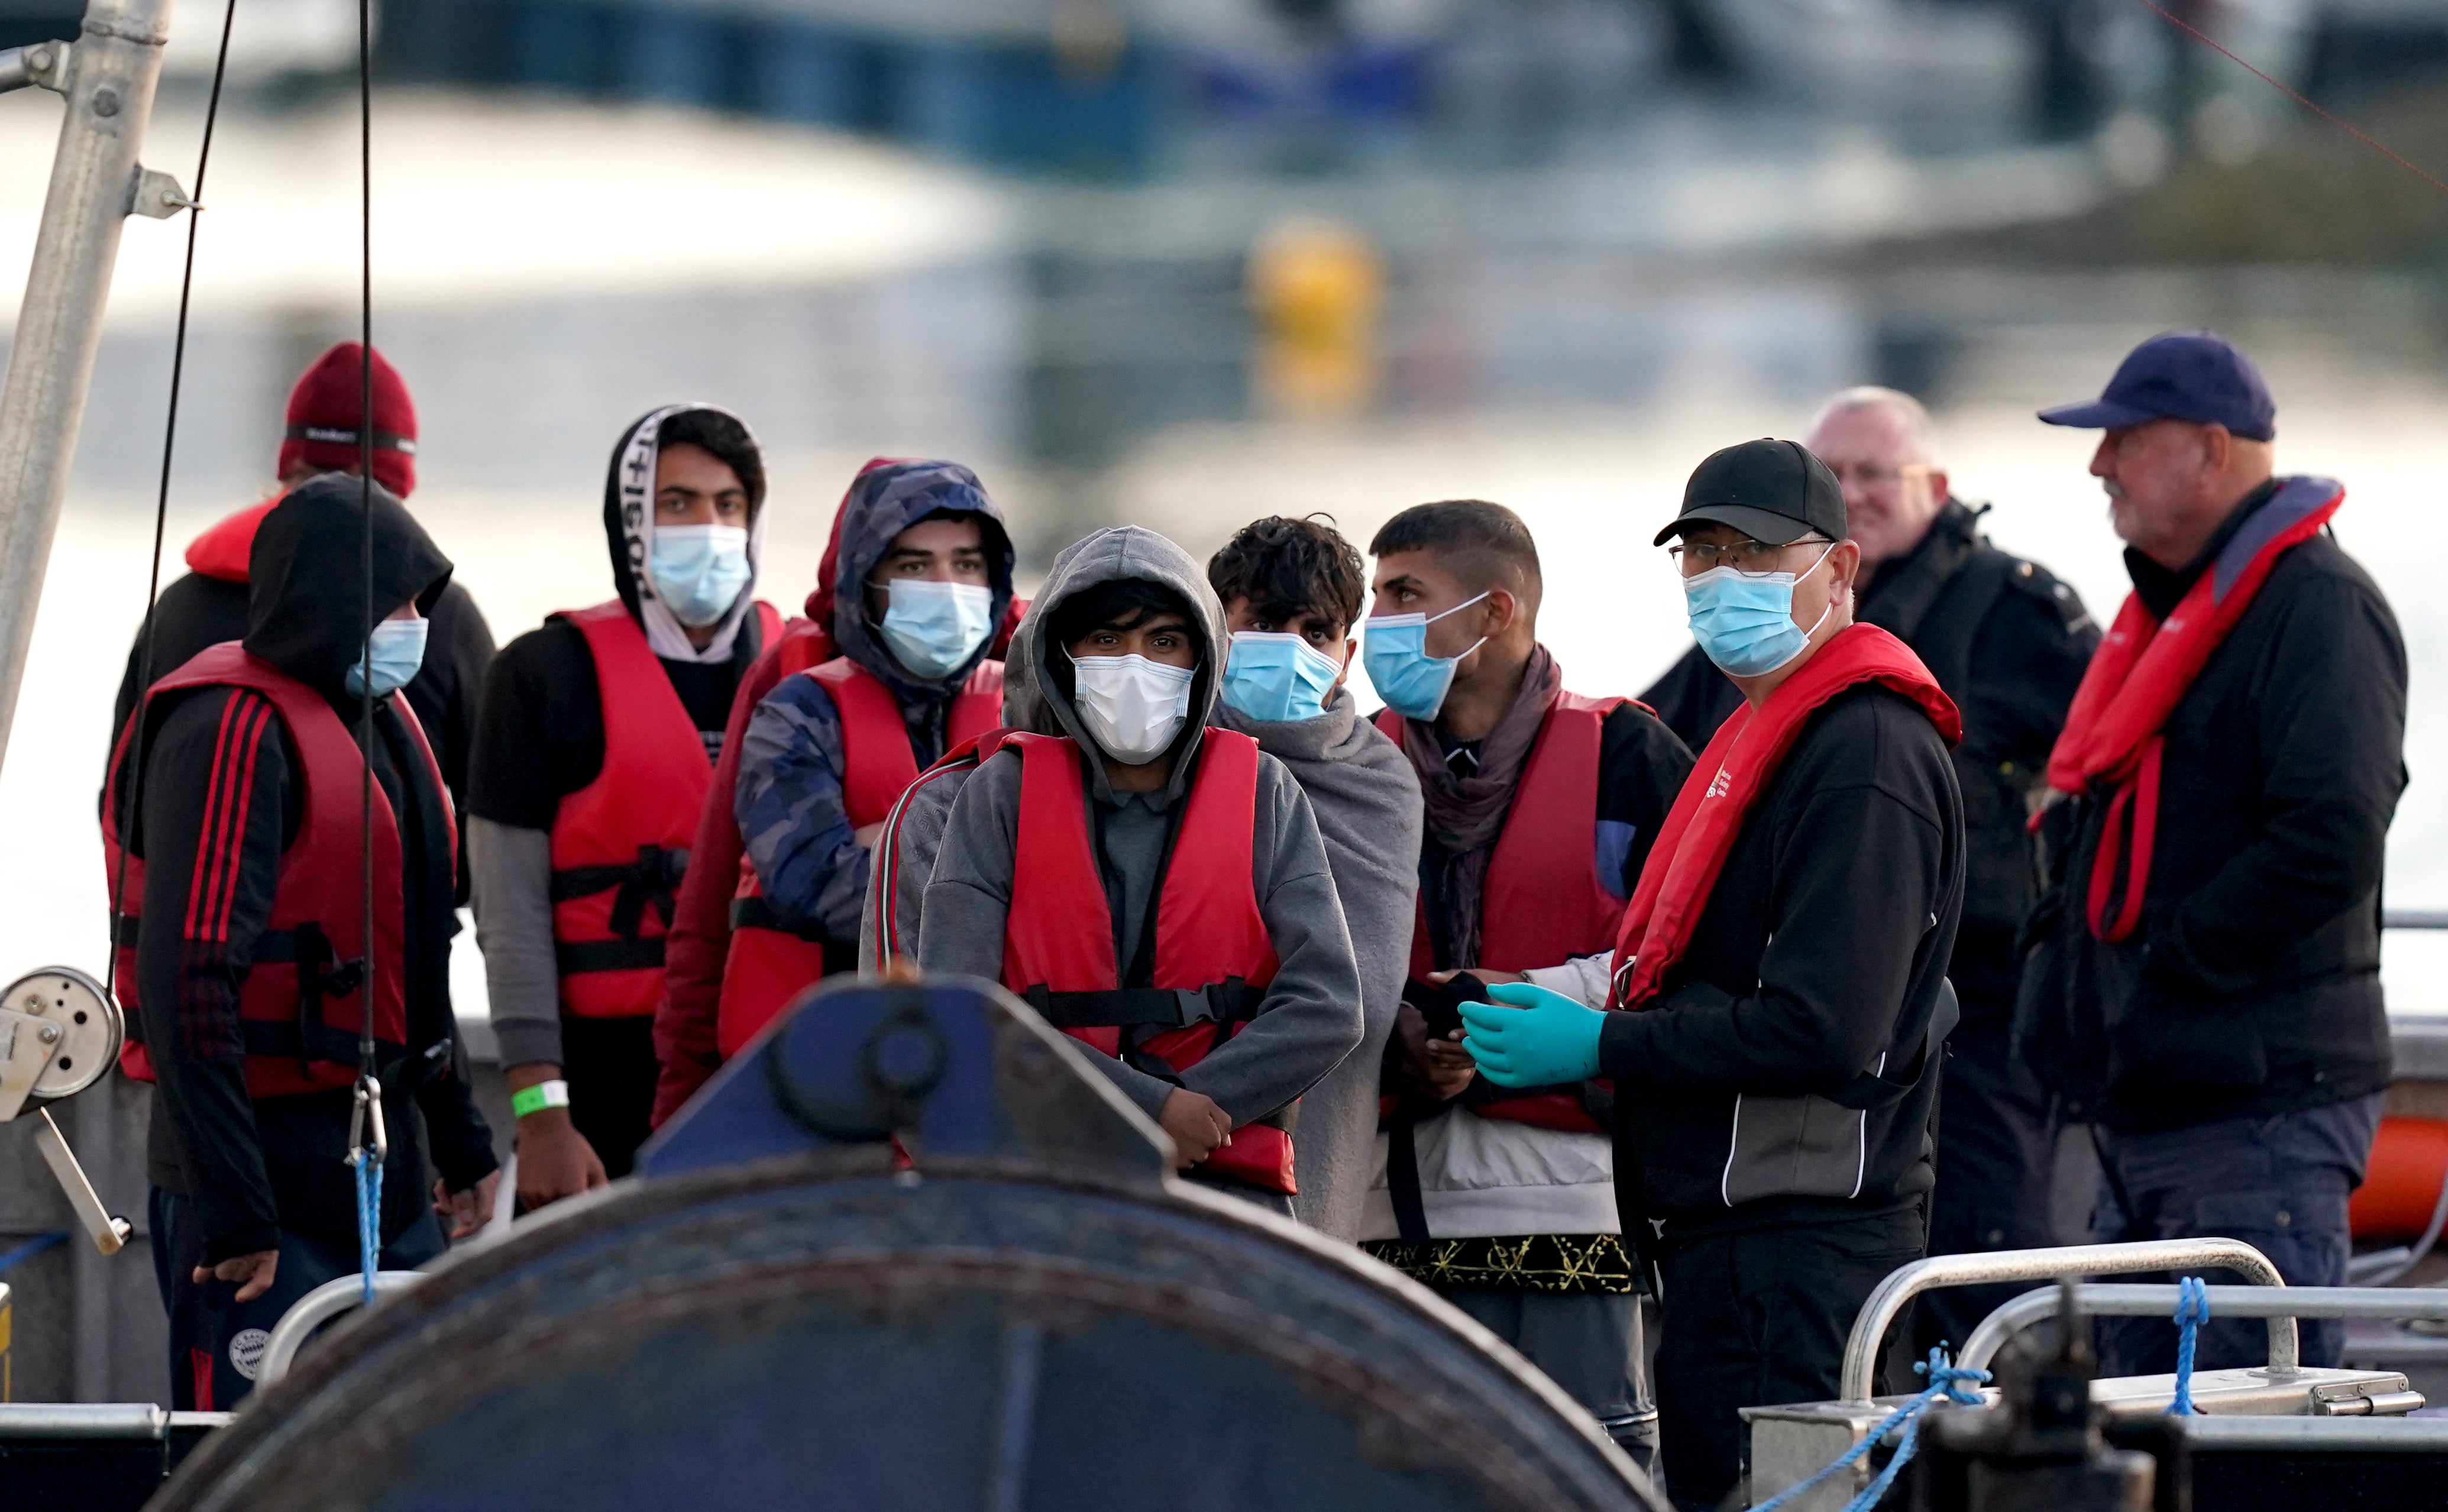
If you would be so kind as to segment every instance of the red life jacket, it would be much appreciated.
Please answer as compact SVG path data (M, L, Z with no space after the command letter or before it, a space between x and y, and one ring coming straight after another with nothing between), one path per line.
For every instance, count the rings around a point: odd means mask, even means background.
M2085 914L2094 936L2111 942L2127 939L2139 923L2154 850L2164 725L2209 660L2245 612L2280 557L2317 533L2343 505L2343 488L2328 479L2290 478L2234 535L2163 622L2151 615L2138 595L2130 593L2085 673L2051 756L2047 775L2052 788L2070 794L2087 792L2096 780L2112 790L2104 825L2088 881Z
M1259 747L1246 735L1208 728L1157 903L1152 980L1145 987L1123 989L1115 952L1114 928L1086 811L1080 751L1071 739L1013 732L1001 737L1002 747L1018 747L1023 763L1011 897L1004 940L1003 985L1028 1000L1049 1023L1101 1053L1169 1072L1187 1071L1252 1018L1279 964L1253 884L1253 838ZM1282 1193L1295 1193L1293 1148L1287 1116L1238 1127L1200 1169ZM1183 992L1203 994L1214 1019L1182 1024Z
M1545 717L1492 854L1482 888L1481 947L1476 965L1517 973L1607 950L1615 942L1624 907L1597 873L1597 813L1602 732L1606 717L1630 700L1560 692ZM1470 1111L1480 1116L1571 1132L1604 1132L1573 1092L1556 1091L1471 1104ZM1423 981L1436 967L1423 897L1417 907L1409 975ZM1403 717L1386 709L1377 716L1378 727L1399 745L1403 740Z
M824 937L793 928L765 902L754 866L743 857L737 892L731 905L731 935L718 1008L717 1049L726 1060L755 1036L798 992L831 972L855 968L855 942L832 942L832 960ZM793 674L813 678L826 688L841 719L845 809L853 831L883 820L919 774L899 699L886 683L847 656ZM952 702L947 713L947 743L958 746L1001 723L1004 664L996 660L980 662Z
M279 1097L352 1086L356 1079L365 988L360 797L365 765L361 750L328 700L314 689L229 641L209 648L146 690L145 707L164 693L213 686L246 688L269 699L296 752L304 791L299 830L279 862L272 911L239 990L246 1086L253 1098ZM394 811L378 784L373 793L374 937L372 961L374 1038L385 1057L400 1055L407 1041L403 970L405 932L401 843ZM131 1011L121 1069L139 1081L156 1079L148 1050L139 1040L137 952L145 863L128 854L115 933L118 993ZM125 763L143 715L124 726L114 749L103 812L106 886L117 885L123 875L118 817ZM456 832L447 789L414 714L403 698L391 702L424 760L455 856Z
M1857 622L1831 638L1756 709L1746 701L1722 724L1696 762L1656 836L1623 920L1613 962L1611 1006L1637 1009L1655 998L1666 974L1686 950L1746 818L1815 712L1840 694L1864 683L1882 684L1918 702L1951 747L1962 738L1960 713L1912 650L1883 628Z
M559 616L582 632L595 665L604 737L603 763L593 781L560 800L551 833L551 891L561 1001L564 1011L589 1019L651 1015L661 996L664 940L713 770L702 738L639 624L618 599ZM765 636L778 634L779 617L760 602L755 606Z

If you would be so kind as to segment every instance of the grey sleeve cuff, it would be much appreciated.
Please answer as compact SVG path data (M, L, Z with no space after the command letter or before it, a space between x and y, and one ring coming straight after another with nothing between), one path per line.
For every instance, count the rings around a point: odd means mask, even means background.
M557 965L552 928L550 834L473 816L469 817L469 856L478 941L484 956L489 1013L505 1067L535 1062L560 1063L563 1056Z
M1114 1058L1088 1050L1086 1058L1152 1120L1159 1120L1162 1108L1174 1089L1173 1084L1137 1069Z

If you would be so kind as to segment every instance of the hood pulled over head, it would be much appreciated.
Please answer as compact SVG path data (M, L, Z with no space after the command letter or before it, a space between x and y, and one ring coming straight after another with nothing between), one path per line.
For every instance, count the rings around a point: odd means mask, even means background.
M993 636L942 679L927 679L903 667L878 637L879 612L870 609L865 588L879 569L896 536L931 516L974 517L979 526L993 596L990 623L1000 626L1011 602L1014 555L1003 516L971 469L946 460L877 459L866 464L850 485L837 515L829 557L830 581L820 577L819 594L830 592L830 625L837 650L906 696L930 690L956 689L989 654Z
M619 596L644 630L654 654L666 660L717 663L731 660L738 631L754 605L765 535L765 478L760 449L743 421L727 410L701 402L661 406L631 424L613 454L605 487L603 519ZM706 431L708 439L728 438L729 444L707 447L736 470L748 493L751 513L747 552L750 575L705 646L695 646L679 618L655 588L651 569L658 463L662 446L686 441L703 446L697 436L672 434L675 429Z
M1100 749L1078 709L1067 649L1053 641L1050 624L1064 602L1100 584L1123 580L1143 580L1171 590L1188 605L1203 641L1184 727L1172 749L1176 759L1166 791L1168 801L1178 796L1187 784L1192 763L1188 759L1215 713L1218 660L1228 643L1223 609L1200 565L1179 546L1158 533L1135 526L1100 529L1060 552L1013 638L1013 662L1027 659L1025 684L1018 699L1034 725L1042 709L1066 734L1088 749ZM1100 762L1089 762L1096 795L1110 803L1115 797ZM1006 716L1015 703L1007 662Z
M341 695L346 670L358 660L368 626L412 600L428 615L452 572L452 565L391 491L350 475L332 473L310 479L277 502L257 528L249 559L247 651L331 697ZM373 534L373 596L368 604L363 554L369 517Z

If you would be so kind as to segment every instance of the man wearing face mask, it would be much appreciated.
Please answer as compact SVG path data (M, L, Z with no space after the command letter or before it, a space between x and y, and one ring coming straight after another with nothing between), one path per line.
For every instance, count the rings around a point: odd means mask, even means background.
M1957 1015L1945 976L1962 898L1966 843L1950 747L1960 735L1957 710L1911 651L1884 630L1850 620L1858 561L1837 480L1797 443L1762 439L1715 453L1692 475L1681 513L1656 539L1674 547L1695 638L1746 696L1702 754L1654 841L1606 966L1555 990L1526 982L1491 987L1491 1003L1463 1005L1468 1048L1484 1079L1514 1088L1601 1075L1614 1080L1618 1201L1661 1280L1662 1335L1656 1360L1664 1474L1677 1507L1715 1508L1741 1477L1741 1407L1835 1395L1845 1341L1860 1306L1884 1276L1922 1254L1932 1173L1928 1136L1945 1038Z
M2103 483L2133 587L2082 683L2047 771L2056 799L2042 815L2051 883L2035 918L2016 1025L2018 1047L2075 1119L2093 1123L2102 1172L2091 1234L2102 1241L2217 1234L2254 1244L2292 1285L2343 1286L2348 1278L2348 1196L2361 1180L2393 1070L2379 961L2386 833L2403 788L2408 660L2391 605L2330 530L2345 491L2335 480L2274 472L2275 401L2247 354L2209 331L2155 336L2129 354L2098 399L2042 411L2045 423L2104 431L2089 470ZM2115 1318L2100 1330L2103 1366L2125 1374L2171 1369L2174 1342ZM2259 1348L2234 1321L2201 1330L2200 1368L2248 1365ZM2305 1319L2301 1328L2304 1364L2336 1366L2345 1344L2342 1324Z
M362 1020L370 1000L390 1141L379 1220L384 1269L413 1269L442 1253L438 1210L464 1237L488 1216L497 1177L489 1133L454 1062L449 984L456 828L438 763L400 690L418 671L431 608L452 568L388 490L333 474L303 484L268 512L251 542L247 631L158 678L115 749L105 813L110 871L125 871L118 987L131 1013L123 1070L157 1088L148 1158L156 1273L170 1317L172 1403L182 1410L229 1410L252 1387L266 1333L307 1291L359 1269L356 1192L347 1161ZM375 948L364 942L362 790L372 764ZM362 555L371 503L375 622L369 645ZM145 755L141 792L132 768L140 727ZM373 693L368 745L363 695Z
M717 1043L723 1057L736 1052L798 991L827 974L854 968L870 856L887 815L906 789L950 748L1001 724L1004 665L987 655L1010 602L1013 554L1000 512L969 469L943 461L905 461L870 467L852 484L837 526L839 591L833 608L834 659L782 680L758 706L746 727L734 802L747 862L720 997Z
M1310 802L1286 768L1245 735L1208 727L1227 641L1221 605L1193 561L1170 541L1136 526L1100 531L1061 558L1020 633L1042 699L1066 736L1004 733L960 788L926 889L919 957L925 968L997 979L1097 1054L1093 1061L1171 1136L1176 1162L1196 1179L1291 1215L1295 1190L1296 1101L1361 1041L1361 985L1326 852Z
M2051 1219L2056 1132L2047 1093L2011 1055L2010 1029L2020 963L2016 944L2037 897L2038 862L2027 821L2043 790L2045 762L2099 635L2074 590L2041 566L1998 548L1980 535L1980 511L1952 497L1928 412L1913 397L1890 389L1847 389L1823 404L1806 443L1844 486L1848 533L1863 552L1855 614L1908 643L1961 711L1965 737L1954 752L1968 836L1965 905L1948 977L1960 996L1963 1020L1951 1039L1941 1113L1930 1248L1934 1254L2037 1247L2059 1242ZM1697 645L1644 696L1691 745L1703 745L1744 697ZM1915 1312L1918 1348L1961 1342L2017 1287L1948 1288L1923 1296Z
M1404 750L1425 795L1425 836L1418 852L1419 906L1408 938L1410 986L1384 1067L1384 1091L1394 1100L1362 1232L1372 1253L1439 1291L1538 1363L1636 1456L1644 1455L1655 1431L1644 1387L1635 1270L1620 1234L1607 1133L1609 1090L1574 1078L1524 1092L1478 1079L1454 1029L1433 1032L1424 1012L1459 971L1483 983L1548 979L1609 946L1639 866L1690 764L1689 751L1640 704L1566 692L1557 660L1536 638L1542 578L1535 542L1513 511L1484 501L1446 501L1402 511L1376 535L1375 615L1367 622L1364 660L1387 707L1377 722Z
M492 1017L519 1123L518 1200L528 1210L623 1176L647 1131L658 1070L651 1027L661 991L664 938L736 683L780 622L753 593L763 526L764 471L755 440L736 414L708 405L675 405L652 411L629 428L612 458L602 514L618 597L590 608L558 614L506 647L488 673L470 775L470 863Z
M1394 742L1359 715L1345 681L1357 644L1348 637L1363 605L1366 567L1357 550L1323 520L1274 517L1246 526L1209 562L1207 578L1223 603L1231 641L1216 724L1248 735L1293 774L1315 813L1361 975L1362 1044L1303 1096L1296 1141L1296 1216L1345 1240L1359 1238L1374 1160L1380 1060L1392 1026L1406 971L1422 810L1418 780Z

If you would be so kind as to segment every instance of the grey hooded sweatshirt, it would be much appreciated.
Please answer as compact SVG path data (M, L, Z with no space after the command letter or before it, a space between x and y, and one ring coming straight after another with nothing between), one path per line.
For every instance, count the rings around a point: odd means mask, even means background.
M1317 821L1300 786L1281 761L1261 754L1256 785L1253 843L1253 887L1279 963L1253 1021L1180 1077L1180 1084L1214 1100L1237 1127L1287 1108L1349 1055L1365 1032L1358 969ZM1176 545L1152 531L1130 526L1098 531L1061 557L1016 638L1014 652L1037 670L1036 691L1059 725L1088 753L1099 749L1047 665L1065 651L1047 642L1049 619L1064 600L1099 583L1136 578L1170 587L1192 608L1205 642L1170 781L1157 793L1118 794L1098 760L1088 761L1090 815L1107 879L1107 904L1122 940L1134 940L1158 891L1166 836L1185 795L1216 699L1214 672L1228 643L1220 605L1198 565ZM999 979L1014 876L1022 761L1008 751L981 765L960 788L925 891L918 958L925 968ZM1152 1117L1158 1115L1174 1084L1101 1055L1095 1063Z
M1318 718L1283 722L1253 720L1219 699L1216 724L1249 735L1290 770L1313 808L1359 969L1365 1028L1359 1046L1304 1096L1295 1140L1297 1187L1293 1213L1303 1221L1335 1237L1357 1240L1374 1171L1381 1060L1406 982L1414 916L1424 807L1417 776L1401 748L1357 713L1352 694L1344 688Z

